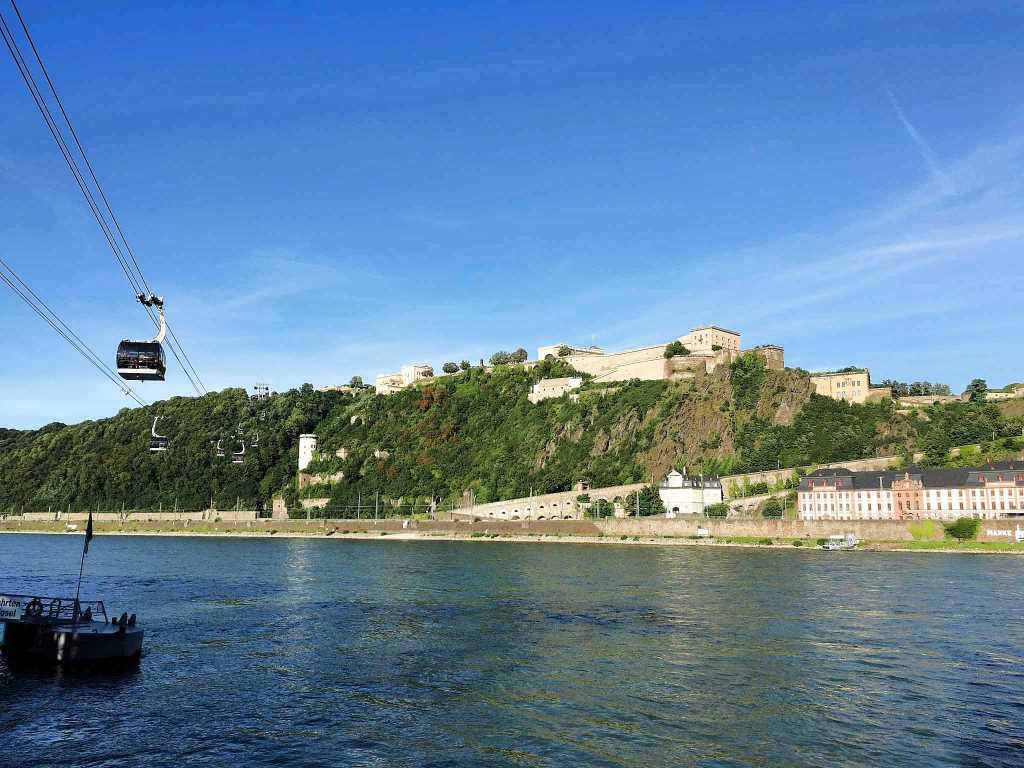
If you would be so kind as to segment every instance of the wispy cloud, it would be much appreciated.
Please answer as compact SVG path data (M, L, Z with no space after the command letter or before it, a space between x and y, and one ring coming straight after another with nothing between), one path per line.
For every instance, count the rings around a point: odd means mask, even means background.
M862 364L884 361L888 353L867 328L878 328L882 334L912 327L920 336L941 317L955 315L972 324L986 307L1000 306L1020 320L1013 295L1017 261L1024 242L1024 135L1015 134L981 143L948 163L948 173L935 164L935 175L850 218L847 224L829 231L807 232L751 246L742 251L707 254L697 258L650 258L657 270L617 282L620 303L631 293L639 297L632 312L610 319L597 343L613 349L617 341L642 342L684 333L690 325L708 320L743 329L746 344L770 341L785 343L796 365L802 355L822 359L822 345L848 350L851 342L874 348L870 355L849 351ZM977 271L1004 276L998 280L972 281ZM923 371L917 375L941 376L941 371Z
M920 134L916 127L910 122L891 89L887 85L885 89L895 113L920 153L923 161L933 180L948 195L956 194L956 188L951 178L943 171L933 150Z

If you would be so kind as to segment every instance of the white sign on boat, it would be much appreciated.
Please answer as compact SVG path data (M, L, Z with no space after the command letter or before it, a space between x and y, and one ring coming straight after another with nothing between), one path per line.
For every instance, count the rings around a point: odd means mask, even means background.
M0 620L20 620L26 606L30 599L24 596L0 595Z

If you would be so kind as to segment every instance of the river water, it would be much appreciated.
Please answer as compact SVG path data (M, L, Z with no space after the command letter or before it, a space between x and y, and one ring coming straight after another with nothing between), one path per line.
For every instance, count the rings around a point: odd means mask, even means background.
M0 659L0 766L98 766L265 765L340 766L1022 766L1024 757L1024 558L1002 556L801 552L718 548L543 544L140 537L97 537L87 560L83 598L101 597L110 609L136 611L147 630L146 651L137 672L87 675L14 669ZM78 536L0 535L0 592L73 593L82 539Z

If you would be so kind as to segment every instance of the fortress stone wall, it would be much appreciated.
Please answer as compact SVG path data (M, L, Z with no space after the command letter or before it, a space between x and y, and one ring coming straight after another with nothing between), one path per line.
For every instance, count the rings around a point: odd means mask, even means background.
M711 372L719 365L729 363L740 354L740 333L711 325L697 327L676 339L690 350L690 355L666 359L664 355L667 344L658 344L610 353L597 346L580 346L561 343L542 345L537 349L537 361L559 356L559 351L565 350L569 353L562 358L577 370L591 375L601 382L627 381L632 379L649 380L688 378L702 367L707 372ZM375 378L376 394L394 394L414 384L434 378L433 369L427 365L404 365L399 372L380 374ZM750 350L764 357L767 366L772 369L782 369L784 365L783 348L775 345L763 345ZM537 363L533 361L521 363L528 367Z
M503 501L472 505L452 511L453 518L474 519L517 520L578 519L582 517L583 508L576 500L579 495L588 494L592 502L599 499L611 502L617 497L623 497L643 487L643 483L632 484L585 490L576 490L545 494Z
M581 519L586 505L582 505L575 500L580 494L587 494L592 502L601 499L612 503L616 497L623 497L644 487L646 482L607 487L579 489L474 505L467 505L452 512L453 519L535 520L548 519ZM744 474L721 477L722 490L727 497L744 485L764 482L770 484L791 479L794 468L785 468ZM900 457L878 457L866 459L820 465L819 468L845 468L857 471L881 470L891 468L900 461ZM769 497L763 495L744 500L738 499L727 499L731 506L751 506L751 502L759 502Z

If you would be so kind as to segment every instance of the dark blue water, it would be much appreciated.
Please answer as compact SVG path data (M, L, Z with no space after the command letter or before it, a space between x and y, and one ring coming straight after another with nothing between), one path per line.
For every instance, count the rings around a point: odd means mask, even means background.
M1000 556L912 555L536 544L124 537L99 537L88 559L86 597L103 597L112 609L136 611L147 628L146 655L134 674L88 676L15 670L0 660L0 766L178 766L182 765L501 766L1022 766L1024 757L1024 558ZM82 537L2 535L0 539L0 591L68 593L76 574Z

